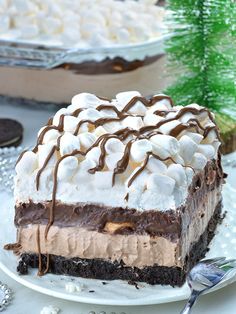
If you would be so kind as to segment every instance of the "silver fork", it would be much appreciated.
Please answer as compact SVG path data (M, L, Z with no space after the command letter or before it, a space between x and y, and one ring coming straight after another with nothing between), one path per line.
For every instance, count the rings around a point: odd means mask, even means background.
M227 259L224 257L218 257L220 258L209 259L203 260L194 267L192 269L187 276L187 282L191 290L191 294L189 299L184 308L180 314L186 314L190 313L192 307L196 301L199 296L204 292L212 288L224 280L226 276L234 269L236 269L236 259Z

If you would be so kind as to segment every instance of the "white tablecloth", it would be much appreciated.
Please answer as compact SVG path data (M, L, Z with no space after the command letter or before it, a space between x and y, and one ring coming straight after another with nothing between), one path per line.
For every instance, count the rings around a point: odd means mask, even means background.
M179 313L185 302L176 302L167 304L152 306L124 307L98 306L69 302L44 295L33 291L17 283L0 271L0 281L8 284L14 292L14 298L12 304L7 308L6 313L13 314L38 314L44 306L50 305L54 305L60 308L62 314L87 314L92 310L98 313L103 310L108 314L112 312L119 314L123 312L127 314L158 314L172 314ZM10 105L0 100L0 117L16 118L17 120L21 121L25 128L23 145L28 146L34 143L39 128L45 123L55 110L51 109L40 110L35 108L22 107L19 105ZM193 310L193 314L236 314L236 283L223 289L205 296L203 296Z

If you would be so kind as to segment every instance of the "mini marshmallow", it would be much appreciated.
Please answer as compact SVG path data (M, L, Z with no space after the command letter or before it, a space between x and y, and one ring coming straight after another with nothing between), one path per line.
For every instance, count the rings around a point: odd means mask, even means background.
M123 109L129 102L133 97L138 96L138 97L142 95L139 92L135 91L126 91L128 92L123 92L119 93L116 95L116 99L118 103L121 107Z
M28 1L20 0L16 0L13 2L16 9L19 15L27 14L28 13L31 11L32 11L33 7L33 3Z
M176 117L176 112L169 112L168 114L167 112L166 118L168 119L172 119Z
M81 108L97 107L103 101L93 94L87 93L81 93L76 95L72 98L71 104L68 108L70 111L71 112L75 111L76 109Z
M115 117L113 118L117 117L117 113L114 111L110 109L102 109L104 110L100 110L101 115L104 117Z
M138 26L137 24L134 28L133 26L132 34L137 38L139 38L140 41L147 41L151 36L151 31L147 25L145 25L145 21L143 22L139 21Z
M208 144L200 144L198 147L198 152L202 154L209 160L215 157L215 149L212 145Z
M158 134L153 136L150 139L150 141L154 144L153 149L154 153L156 150L157 154L163 155L160 157L164 158L162 156L165 155L164 159L167 156L172 156L177 154L179 150L179 145L178 141L174 137L167 135Z
M180 121L176 120L175 120L168 122L160 126L160 128L159 128L161 132L165 134L169 134L170 131L180 124Z
M44 134L43 140L43 144L50 142L52 142L56 143L57 138L60 136L60 132L58 130L52 129L48 131Z
M137 101L128 111L128 113L135 115L139 115L144 116L147 110L146 106L140 101Z
M187 135L183 135L180 139L179 141L180 147L180 155L184 160L186 165L190 163L194 154L197 150L198 149L198 145L189 137Z
M202 154L198 152L194 154L191 162L191 166L195 169L198 170L202 170L205 166L207 162L207 158Z
M177 186L185 185L186 183L186 177L185 170L181 165L177 164L172 164L168 167L167 174L167 175L176 181Z
M146 114L154 114L154 112L159 111L168 111L168 107L161 101L158 102L153 105L147 110Z
M69 112L67 108L60 108L62 109L58 110L53 118L53 125L58 126L59 124L60 119L61 115L67 115Z
M88 10L82 17L82 20L87 21L92 21L100 26L104 27L106 26L106 22L103 15L98 10L97 12L92 10Z
M93 132L93 133L96 137L100 137L100 136L105 134L108 132L101 126L97 127Z
M145 139L141 139L134 142L131 147L130 154L131 158L136 162L141 162L146 158L147 154L147 152L151 152L152 150L152 146L151 142Z
M60 141L60 152L61 156L71 153L75 150L80 150L80 141L78 137L73 135L70 133L69 132L65 132L61 138Z
M167 170L167 167L164 162L161 161L151 156L150 156L149 160L147 164L147 168L150 172L155 173L165 174Z
M144 125L143 121L141 117L134 117L130 116L126 118L122 121L122 125L125 127L129 127L135 130L139 130L140 128L144 126Z
M149 176L147 182L147 189L153 190L157 190L160 194L163 194L168 196L172 194L175 186L175 180L166 175L158 174L154 173Z
M155 125L164 118L157 115L151 113L146 115L145 114L143 121L145 125Z
M193 108L199 110L201 109L201 106L197 104L193 103L194 104L190 104L184 107L188 108Z
M123 128L122 124L118 122L107 122L109 123L105 123L103 126L106 131L110 133L113 133L118 131Z
M76 129L79 122L79 119L75 117L71 116L65 116L64 119L64 131L74 133Z
M44 127L40 128L37 134L38 138L42 132L46 127L47 126L42 126Z
M109 45L109 40L104 37L104 32L100 30L100 31L96 33L92 33L91 36L88 41L91 46L93 47L97 46L98 47L104 47Z
M109 170L113 170L117 165L118 161L122 159L123 155L123 153L119 153L121 152L117 153L111 153L111 154L106 156L106 161L105 159L106 165L107 166Z
M95 147L93 148L86 154L86 158L91 160L95 162L97 164L98 164L101 153L101 149L99 147Z
M127 28L122 27L120 28L114 28L113 31L114 36L118 42L123 43L121 44L126 44L130 42L130 33Z
M69 46L73 45L75 41L80 41L81 39L81 35L79 27L78 29L69 27L69 25L66 25L64 24L63 30L61 34L60 38L64 46ZM73 23L70 19L69 23ZM72 24L75 26L76 26L76 24ZM66 21L63 22L66 23Z
M94 34L94 30L96 29L97 33L100 34L105 37L107 32L107 30L103 28L99 27L99 26L96 22L92 21L86 21L83 23L81 23L80 29L81 35L84 40L88 42L90 41Z
M220 146L221 146L221 142L220 142L217 140L216 140L212 142L212 144L215 150L216 153L216 155L218 151Z
M60 19L49 16L44 19L44 23L42 25L42 29L52 35L57 33L59 32L61 27L62 27L62 24Z
M124 144L118 139L114 138L111 138L107 140L105 146L106 153L109 154L120 152L123 152L125 148Z
M85 132L80 134L79 133L78 137L80 141L81 145L82 146L86 149L90 148L95 142L96 140L96 138L94 134L87 132Z
M200 144L203 139L203 136L201 134L190 132L186 131L188 132L186 132L183 134L191 138L196 144Z
M99 111L96 111L98 110L92 108L88 108L88 109L82 111L79 115L79 119L82 120L88 120L95 121L102 117L102 116Z
M202 144L209 144L216 140L217 139L216 132L215 130L211 130L208 134L206 138L203 140Z
M99 189L110 189L112 187L112 183L113 173L112 171L96 171L94 175L94 180L93 182L95 187Z
M62 180L65 181L69 179L74 175L75 171L78 167L78 159L74 156L69 156L65 158L60 162L60 163L58 167L58 172L57 177L58 175L58 180Z
M190 112L186 112L180 119L182 123L186 123L191 119L195 119L196 118L195 115L194 115Z
M163 105L168 109L170 109L168 110L172 109L171 103L169 99L167 98L165 98L163 99L156 102L155 101L155 105L157 105L161 107ZM157 94L152 97L155 98L155 96L167 96L164 94Z
M40 169L43 166L46 159L49 155L53 148L54 144L52 143L46 143L48 144L40 145L38 147L38 154L37 152L38 158L38 163ZM56 153L54 151L54 153L48 162L47 166L54 166L57 161Z
M174 161L175 162L178 164L182 165L183 167L185 164L185 162L183 158L178 154L177 154L173 156L172 157L172 158Z
M19 175L30 174L34 172L38 165L37 156L34 152L30 151L28 151L24 153L24 154L17 164L15 168L17 174Z
M207 111L202 111L204 112L201 112L198 116L199 121L203 124L205 123L205 125L207 121L212 121L208 119L210 118L209 117ZM213 116L213 113L212 114Z
M192 181L193 175L194 177L194 172L192 168L188 167L186 167L185 170L187 180L187 184L190 185Z
M83 172L87 173L89 169L94 168L96 166L96 162L94 160L86 158L86 159L80 162L79 167L79 172Z

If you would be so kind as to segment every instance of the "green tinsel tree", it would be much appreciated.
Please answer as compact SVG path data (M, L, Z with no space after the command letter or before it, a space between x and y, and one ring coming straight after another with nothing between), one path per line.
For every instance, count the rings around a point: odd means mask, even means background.
M236 119L236 0L169 0L167 6L173 13L169 22L173 27L173 36L167 41L167 52L169 59L169 63L170 75L178 78L175 83L165 91L174 98L175 104L184 105L191 103L197 103L207 107L220 115L222 124L225 120L233 125L235 122L228 117Z

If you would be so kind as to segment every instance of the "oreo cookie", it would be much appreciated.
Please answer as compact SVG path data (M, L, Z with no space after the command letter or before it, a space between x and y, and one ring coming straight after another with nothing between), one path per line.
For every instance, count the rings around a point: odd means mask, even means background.
M14 147L18 146L22 142L23 136L23 126L17 121L12 119L2 118L0 120L0 148L14 146Z

